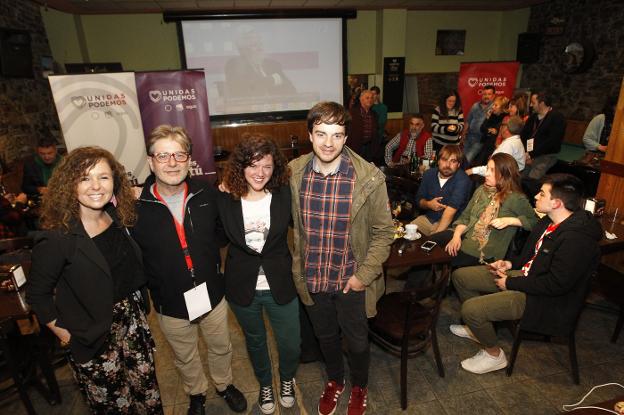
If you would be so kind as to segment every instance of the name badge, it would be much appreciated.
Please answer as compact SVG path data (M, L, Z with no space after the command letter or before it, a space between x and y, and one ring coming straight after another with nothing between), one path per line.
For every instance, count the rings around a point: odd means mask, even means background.
M529 152L533 151L534 147L534 138L530 138L532 139L527 140L526 147L527 147L526 151Z
M207 287L205 282L183 293L190 321L192 321L211 311L212 309Z

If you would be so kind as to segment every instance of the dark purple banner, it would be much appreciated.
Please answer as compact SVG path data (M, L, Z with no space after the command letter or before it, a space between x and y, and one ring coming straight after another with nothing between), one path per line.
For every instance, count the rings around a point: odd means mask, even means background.
M196 178L214 183L216 176L213 152L213 144L210 125L208 105L204 74L203 70L181 71L136 72L135 76L138 101L141 114L143 130L146 138L155 127L164 124L184 127L193 143L193 149L191 161L191 175Z

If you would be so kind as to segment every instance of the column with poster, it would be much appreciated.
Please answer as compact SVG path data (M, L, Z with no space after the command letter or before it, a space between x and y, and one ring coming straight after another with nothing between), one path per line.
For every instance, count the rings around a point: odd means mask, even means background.
M504 62L481 62L461 63L458 81L458 92L461 99L464 116L468 114L472 105L481 98L483 87L487 85L494 85L497 96L505 96L511 99L515 88L517 75L519 67L519 63L514 61L506 61Z
M386 57L384 60L383 85L383 102L388 106L388 112L401 112L403 109L403 96L405 76L404 72L405 64L405 57Z
M49 76L49 80L62 131L68 151L83 146L98 146L110 151L125 168L131 181L135 184L143 182L149 173L144 142L144 138L135 85L134 72L117 73Z
M164 124L184 127L193 143L190 172L193 177L213 183L216 178L207 96L203 69L182 71L136 72L136 86L139 104L141 111L143 129L146 138L155 127Z

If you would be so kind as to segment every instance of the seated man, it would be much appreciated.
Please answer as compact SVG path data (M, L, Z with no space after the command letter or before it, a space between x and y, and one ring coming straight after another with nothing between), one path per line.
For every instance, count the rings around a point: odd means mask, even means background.
M414 154L420 157L430 158L434 152L431 135L428 131L423 131L424 125L424 120L421 114L416 113L408 116L409 123L409 127L399 133L386 144L385 149L385 164L391 167L398 164L404 164L409 162Z
M494 151L492 155L499 153L506 153L512 156L516 161L518 165L518 169L521 173L525 166L525 161L526 155L523 144L519 135L523 128L524 124L521 118L517 116L512 116L500 126L500 133L503 140L499 146ZM466 170L466 174L470 175L475 174L485 176L487 165L476 166Z
M497 339L492 322L521 319L521 327L526 330L552 335L567 335L573 328L578 310L586 295L588 280L598 263L600 253L598 243L602 236L601 226L591 214L581 209L582 183L578 178L565 174L554 174L546 177L536 198L536 211L546 214L533 229L520 256L513 261L499 260L488 265L462 268L453 271L452 278L462 303L461 315L467 326L451 325L450 329L453 334L479 342L483 348L476 355L461 362L462 368L473 373L481 374L505 368L507 360L503 351L497 344Z
M438 167L429 169L424 174L416 198L418 207L425 212L412 222L417 224L419 231L428 236L434 233L446 230L455 218L459 216L466 206L470 197L472 183L464 171L459 168L463 156L460 147L456 145L446 145L440 150L439 155Z
M38 141L36 148L36 154L32 160L24 163L24 168L22 186L22 190L30 197L36 198L44 194L47 188L47 183L54 169L60 161L62 157L57 153L56 141L52 138L43 138Z

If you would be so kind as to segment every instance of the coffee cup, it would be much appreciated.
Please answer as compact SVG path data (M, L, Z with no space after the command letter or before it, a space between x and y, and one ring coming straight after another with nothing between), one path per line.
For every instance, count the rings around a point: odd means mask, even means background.
M417 225L415 224L409 224L405 225L405 237L409 239L415 239L417 236Z

